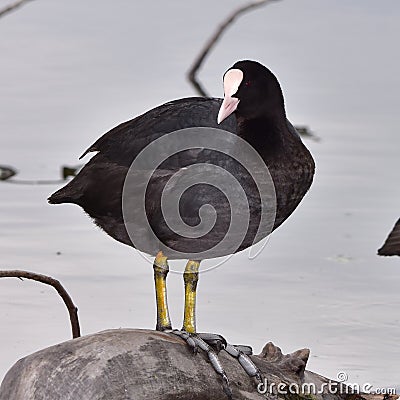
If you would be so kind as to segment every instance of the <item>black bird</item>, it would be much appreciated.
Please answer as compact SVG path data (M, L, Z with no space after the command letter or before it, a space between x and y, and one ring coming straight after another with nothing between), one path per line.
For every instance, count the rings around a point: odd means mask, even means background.
M129 121L122 123L105 134L86 150L82 157L91 152L97 152L73 180L49 198L50 204L73 203L82 207L107 234L121 242L153 255L157 255L154 264L157 310L157 330L171 330L166 294L167 258L181 258L186 254L191 254L184 273L185 291L185 309L182 336L190 342L190 337L196 338L195 313L195 296L201 257L196 257L196 253L209 254L206 258L217 257L245 249L275 229L291 215L310 187L314 173L314 161L295 129L286 118L283 95L278 80L269 69L257 62L245 60L236 63L223 75L224 99L194 97L175 100L157 107ZM202 204L212 204L213 210L204 217L215 218L213 227L202 235L193 237L174 231L167 222L161 206L162 192L173 176L178 176L171 190L181 182L180 174L189 173L193 164L203 166L195 173L202 173L201 168L216 167L209 176L223 182L226 176L219 176L221 167L233 175L243 189L248 201L246 206L240 199L232 211L226 194L211 185L204 184L202 180L184 191L178 201L179 214L190 230L200 226L204 215L200 215ZM147 171L146 162L151 163L150 158L136 170L127 172L140 153L158 140L177 130L198 128L223 129L228 132L225 149L212 149L194 144L193 148L180 151L168 156L152 171ZM234 155L240 153L243 141L251 146L267 167L273 182L276 200L269 197L276 214L269 229L260 228L264 198L261 194L255 178ZM249 221L242 237L233 247L229 241L226 247L213 251L214 247L225 237L232 215L241 214L245 207L249 210ZM139 186L150 176L143 201L135 195L135 187L125 191L124 185L129 186L128 177L131 172L140 192ZM144 204L144 211L148 224L137 223L141 200ZM132 233L141 239L152 233L157 240L144 239L142 245L132 238ZM131 204L127 213L123 209L124 200ZM210 134L200 130L198 136Z

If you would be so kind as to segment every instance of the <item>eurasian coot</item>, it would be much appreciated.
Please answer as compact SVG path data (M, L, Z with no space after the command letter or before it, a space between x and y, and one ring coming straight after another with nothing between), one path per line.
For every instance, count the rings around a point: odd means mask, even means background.
M195 332L195 299L200 261L205 258L217 257L245 249L266 236L291 215L310 187L314 173L314 161L294 128L286 118L283 95L278 81L272 72L258 62L245 60L236 63L223 75L224 99L194 97L175 100L157 107L134 119L121 124L105 134L86 150L83 156L90 152L97 152L73 180L49 198L50 204L74 203L82 207L106 233L118 241L157 256L154 263L157 310L157 330L171 330L166 294L167 258L189 258L184 274L185 290L185 309L182 335L187 339ZM172 229L166 210L177 212L186 230ZM249 159L248 150L244 143L253 149L255 159L260 158L266 166L266 173L259 177L260 168ZM164 191L170 194L177 188L180 195L176 202L169 202L166 207L162 207ZM249 217L244 229L241 223L229 231L232 218L243 213ZM268 186L268 179L272 177L273 189L263 198L259 182ZM149 152L134 169L135 161L158 141L161 145ZM232 176L243 188L229 190ZM264 209L269 215L268 222L260 229ZM219 242L226 237L229 232L226 246L218 247ZM193 148L182 144L189 137ZM186 182L184 177L192 172L192 179ZM227 189L216 188L215 180ZM223 141L215 145L213 138ZM169 136L178 131L180 136ZM242 200L245 193L247 204ZM208 221L206 230L203 221ZM247 161L254 167L248 168ZM194 164L198 169L190 169Z

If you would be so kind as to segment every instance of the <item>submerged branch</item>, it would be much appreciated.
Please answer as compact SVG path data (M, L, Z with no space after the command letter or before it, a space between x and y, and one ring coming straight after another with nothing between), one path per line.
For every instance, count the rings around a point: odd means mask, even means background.
M17 175L17 171L15 168L7 166L0 166L0 181L6 181L7 183L27 185L47 185L60 184L65 183L68 177L73 177L77 175L82 166L81 165L77 166L65 166L65 165L61 167L61 174L62 178L58 179L42 180L44 179L38 180L16 179L9 179Z
M26 3L27 3L33 0L20 0L10 4L2 9L0 9L0 17L2 17L8 13L13 11L17 9Z

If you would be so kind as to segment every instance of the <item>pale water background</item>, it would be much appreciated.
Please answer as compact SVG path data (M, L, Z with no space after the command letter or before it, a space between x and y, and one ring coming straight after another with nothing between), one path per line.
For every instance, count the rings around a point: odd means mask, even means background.
M234 61L245 58L258 59L276 72L284 91L289 119L296 124L306 124L323 139L319 142L306 141L318 164L314 186L296 212L271 238L265 250L251 262L246 252L236 255L222 267L199 277L198 330L222 333L232 343L251 344L257 354L267 341L273 341L287 353L306 346L312 350L308 368L334 379L339 371L346 371L350 382L369 382L377 387L397 386L400 391L399 357L400 353L400 258L380 258L375 254L400 214L399 155L400 58L399 54L400 4L397 0L361 0L355 1L285 0L245 15L231 27L213 52L199 76L213 96L222 96L221 75ZM21 179L50 179L58 177L60 164L79 164L77 157L104 131L165 101L196 94L184 78L185 71L213 29L239 1L76 1L37 0L0 20L0 163L18 167ZM20 186L0 182L0 267L25 269L50 275L62 281L78 306L83 334L119 327L154 328L155 320L152 268L133 250L114 241L96 228L77 206L48 206L45 198L59 186ZM67 311L53 289L35 282L0 279L0 379L18 358L71 337ZM183 300L182 276L171 274L168 281L171 312L175 327L181 327Z

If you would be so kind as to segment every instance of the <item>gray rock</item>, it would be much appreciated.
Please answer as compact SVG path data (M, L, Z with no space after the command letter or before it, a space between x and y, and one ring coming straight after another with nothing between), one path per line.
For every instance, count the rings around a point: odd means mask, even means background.
M194 355L183 340L172 334L148 330L120 329L101 332L65 342L37 352L20 360L9 370L0 387L0 400L141 400L145 399L178 400L214 400L227 398L222 389L221 379L215 372L203 352ZM269 383L300 384L304 382L313 382L319 388L327 379L304 369L310 352L306 349L284 356L278 347L268 342L260 355L251 357ZM261 395L257 391L257 381L248 377L237 362L225 352L221 350L219 357L229 378L234 399L271 399L277 397L270 394ZM347 399L348 395L319 394L310 396L297 395L279 396L289 399L299 398L332 400Z

